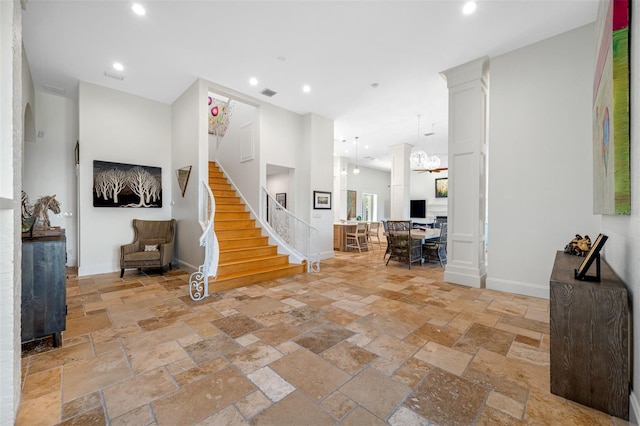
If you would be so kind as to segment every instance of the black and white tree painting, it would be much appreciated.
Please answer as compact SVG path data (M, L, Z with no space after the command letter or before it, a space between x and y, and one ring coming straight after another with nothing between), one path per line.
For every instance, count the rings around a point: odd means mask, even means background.
M161 168L101 161L94 160L93 193L94 207L137 207L158 208L162 207Z

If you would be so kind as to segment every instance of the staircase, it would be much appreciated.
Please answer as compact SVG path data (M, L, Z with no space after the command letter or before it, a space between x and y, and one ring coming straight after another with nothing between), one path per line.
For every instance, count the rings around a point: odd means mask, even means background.
M220 250L217 277L215 281L210 281L210 292L225 290L265 281L285 276L306 272L306 263L300 264L290 264L288 255L278 254L276 245L269 245L267 236L263 236L261 230L250 216L240 198L227 179L214 162L209 162L209 185L215 197L216 209L214 221L214 230L217 236Z

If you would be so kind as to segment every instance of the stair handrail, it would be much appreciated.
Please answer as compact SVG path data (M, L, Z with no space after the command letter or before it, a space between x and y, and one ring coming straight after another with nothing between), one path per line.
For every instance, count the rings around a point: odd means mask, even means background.
M199 221L203 231L199 241L200 246L205 246L205 254L203 264L199 266L198 270L192 273L190 277L190 296L192 300L199 301L209 296L208 282L211 275L214 281L217 277L217 273L219 260L219 245L217 237L214 230L214 220L216 208L215 198L207 182L203 180L200 187L201 198L203 201L199 210Z
M318 234L318 230L306 222L295 215L280 203L267 191L265 187L261 187L261 206L267 206L262 210L263 216L261 219L266 229L271 231L279 242L284 245L307 261L307 272L320 272L320 257L319 252L316 248L315 241Z
M319 252L315 255L304 256L303 252L297 250L280 237L261 215L256 212L244 196L220 162L215 163L223 173L238 195L249 210L251 215L253 216L270 238L278 244L279 248L290 256L290 260L294 263L301 263L306 260L307 264L307 272L319 272L320 268L319 259ZM313 231L317 236L318 230L296 217L297 220L313 230L308 231L310 241ZM313 250L311 245L306 251L310 254ZM260 205L263 206L262 197L260 194Z

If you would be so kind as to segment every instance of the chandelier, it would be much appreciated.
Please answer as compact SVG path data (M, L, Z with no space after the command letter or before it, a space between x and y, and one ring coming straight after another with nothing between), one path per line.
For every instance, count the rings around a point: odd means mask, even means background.
M425 151L418 149L411 153L409 158L411 166L416 169L426 169L430 170L435 169L439 167L441 162L439 157L434 155L432 156L428 155ZM418 115L418 137L417 141L419 142L420 136L420 115Z

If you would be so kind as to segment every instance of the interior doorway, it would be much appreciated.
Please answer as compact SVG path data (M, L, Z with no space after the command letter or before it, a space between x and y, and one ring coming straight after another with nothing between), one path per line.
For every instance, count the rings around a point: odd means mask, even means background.
M377 214L377 194L363 193L362 198L362 220L367 222L371 222L378 221Z

